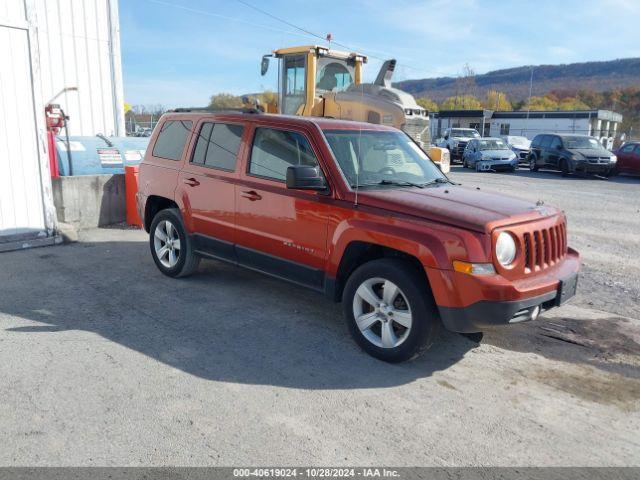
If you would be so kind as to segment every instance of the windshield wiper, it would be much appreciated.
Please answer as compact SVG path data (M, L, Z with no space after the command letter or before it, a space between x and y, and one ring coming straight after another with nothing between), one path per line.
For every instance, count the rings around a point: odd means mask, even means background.
M446 178L437 178L424 183L417 183L408 181L400 180L383 179L378 182L373 183L357 184L359 185L351 184L352 188L360 187L365 186L382 185L386 185L407 186L419 188L424 188L427 186L435 184L450 183L455 185L456 183Z
M408 186L420 188L424 188L425 184L416 183L402 180L396 180L384 179L379 181L377 184L380 185L389 185Z
M429 181L421 185L424 187L435 184L441 184L446 183L455 184L455 182L453 182L447 178L441 177L440 177Z

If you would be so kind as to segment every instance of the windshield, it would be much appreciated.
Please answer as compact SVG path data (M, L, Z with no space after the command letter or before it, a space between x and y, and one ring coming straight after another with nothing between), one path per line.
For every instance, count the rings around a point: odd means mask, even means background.
M500 139L483 139L478 142L480 150L504 150L509 149L505 142Z
M353 83L354 71L354 67L349 65L343 60L334 59L329 57L321 57L318 61L316 80L316 88L319 93L323 93L331 91L338 92L346 90Z
M575 136L575 137L568 136L562 138L566 149L601 149L603 148L599 142L595 138Z
M465 137L480 138L480 136L477 131L476 131L472 129L452 129L451 134L451 136L456 137Z
M390 131L358 131L350 130L346 131L324 130L325 135L340 168L351 186L376 185L392 182L398 182L422 184L446 178L424 152L405 133Z

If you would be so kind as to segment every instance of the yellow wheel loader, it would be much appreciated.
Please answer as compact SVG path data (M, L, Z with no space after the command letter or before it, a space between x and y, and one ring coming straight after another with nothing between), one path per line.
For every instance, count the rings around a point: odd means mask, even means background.
M394 59L385 61L374 83L362 83L362 68L368 57L357 53L347 53L333 50L320 46L314 45L285 48L276 50L262 58L261 73L264 77L269 68L270 58L275 58L279 61L278 78L278 98L276 104L267 104L263 106L265 112L295 115L327 117L389 125L403 130L428 151L430 144L428 112L417 104L413 96L391 86L391 79L396 63ZM448 171L450 165L442 159L441 169Z

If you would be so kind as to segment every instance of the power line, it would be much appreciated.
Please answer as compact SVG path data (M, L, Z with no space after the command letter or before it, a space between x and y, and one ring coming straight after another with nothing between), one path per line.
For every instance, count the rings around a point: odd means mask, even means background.
M243 0L235 0L239 3L255 11L284 24L298 31L285 30L270 26L241 19L190 7L169 1L157 0L145 0L155 4L178 9L195 14L223 19L248 25L284 34L303 36L309 36L326 42L325 37L286 20ZM369 52L365 49L356 48L336 41L332 41L333 44L350 51L362 50L367 56L385 62L386 58L375 55ZM407 64L397 63L397 66L405 68L424 74L428 74L427 69L422 70Z
M235 0L239 3L260 13L296 29L306 34L324 41L326 40L326 38L316 33L299 26L260 8L253 5L244 0ZM347 45L334 41L331 42L331 43L351 51L357 50ZM425 73L427 71L422 71L406 64L397 63L397 65L406 68L412 69L419 72ZM367 53L368 56L385 62L388 59Z

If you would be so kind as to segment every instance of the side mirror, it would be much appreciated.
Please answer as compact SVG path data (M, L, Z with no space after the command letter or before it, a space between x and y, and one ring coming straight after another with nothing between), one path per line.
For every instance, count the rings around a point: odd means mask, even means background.
M557 150L562 150L563 148L563 146L561 145L557 145Z
M268 58L272 55L263 55L261 63L261 76L263 76L267 73L269 66L270 62L270 58Z
M316 190L320 191L326 189L326 182L318 167L299 165L294 166L288 166L286 173L286 186L288 189L309 190Z
M448 140L449 136L448 134L445 134L444 137L445 140Z

